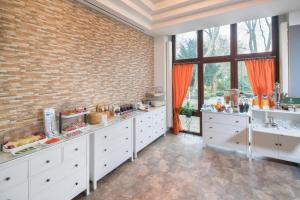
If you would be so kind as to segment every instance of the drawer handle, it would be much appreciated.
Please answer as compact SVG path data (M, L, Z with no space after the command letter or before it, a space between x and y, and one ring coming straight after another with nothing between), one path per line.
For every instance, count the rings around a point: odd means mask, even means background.
M209 137L209 139L212 139L214 137Z
M104 167L107 167L107 164L104 164Z
M7 177L6 176L5 181L8 181L12 178L8 177Z
M209 127L211 129L214 127Z
M239 142L236 142L236 144L239 144Z
M126 130L127 129L130 127L126 126Z
M79 183L77 182L75 183L76 187Z
M239 123L239 121L235 121L235 123Z
M75 164L76 169L79 165L77 164Z
M130 138L127 137L124 139L128 140Z
M108 151L106 150L108 149L104 149L104 152Z
M49 177L47 180L46 178L46 182L50 182L50 181Z
M107 136L104 136L104 138L107 138Z
M140 143L143 143L143 141L140 141Z
M80 149L76 148L73 150L77 151Z
M50 162L50 160L46 160L46 163L49 164Z
M214 118L210 117L208 118L211 120Z
M151 138L151 136L148 136L148 138Z
M235 133L239 133L239 131L235 131Z
M130 151L126 150L126 154L127 153Z
M144 121L140 120L140 124L141 123Z

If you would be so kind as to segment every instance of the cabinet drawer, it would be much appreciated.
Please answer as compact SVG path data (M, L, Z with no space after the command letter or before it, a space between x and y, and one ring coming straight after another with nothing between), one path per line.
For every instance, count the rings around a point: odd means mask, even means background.
M14 185L14 187L9 190L8 190L4 192L0 192L0 200L28 200L28 184L26 181L25 183L18 185Z
M218 132L220 134L238 134L242 132L247 130L247 126L238 126L226 125L217 123L205 122L203 125L203 131L205 135L205 132L209 132L213 131L214 132Z
M222 147L231 148L229 149L237 150L245 152L247 151L247 134L244 132L240 134L224 134L216 132L206 132L204 136L204 140L205 140L207 144L213 144Z
M34 175L61 164L62 159L61 158L62 153L60 147L56 149L52 149L48 151L42 152L41 153L39 156L35 157L30 160L30 167L31 175Z
M100 145L109 143L115 139L116 138L117 138L125 136L130 136L132 132L132 120L127 120L127 121L108 127L94 133L95 135L95 143L96 145Z
M204 122L209 122L221 124L237 126L243 126L241 127L247 126L249 118L244 116L238 116L226 114L218 113L204 113L203 118Z
M86 173L77 172L72 174L67 178L61 181L56 184L49 187L38 193L31 195L34 197L31 199L36 200L68 200L73 198L81 192L86 189L86 183L87 185L86 177Z
M63 177L62 165L58 168L56 168L49 171L46 171L42 173L37 175L30 178L30 186L31 194L35 195L36 194L45 189L59 182Z
M95 148L95 153L98 158L108 156L117 151L120 149L125 148L130 150L131 148L132 150L132 138L128 136L129 137L125 136L127 137L122 137L114 140L113 142L106 144L100 145L96 145Z
M27 181L28 177L28 162L26 161L22 161L24 162L16 162L3 168L0 168L0 193L8 188L16 185L23 182Z
M141 127L149 125L153 125L152 124L153 117L151 112L147 113L143 113L142 115L136 117L135 122L136 127L140 128Z
M96 172L98 179L102 178L103 177L107 174L113 170L128 159L132 156L132 151L128 149L121 149L117 152L115 152L109 156L96 160Z
M85 137L81 137L79 138L78 138L73 141L73 140L68 142L64 147L64 161L71 159L75 157L81 156L86 154L86 142Z

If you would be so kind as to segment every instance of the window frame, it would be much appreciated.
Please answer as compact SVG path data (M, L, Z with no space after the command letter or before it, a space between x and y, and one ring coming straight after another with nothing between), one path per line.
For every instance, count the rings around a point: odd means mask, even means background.
M198 65L198 110L192 114L195 116L202 117L201 106L204 102L204 97L203 72L204 64L210 63L231 62L231 88L238 88L238 62L243 61L248 59L259 58L275 58L275 81L279 83L279 31L278 16L272 16L272 52L251 53L243 54L238 54L238 43L237 23L233 24L230 24L230 54L225 56L218 56L204 57L203 52L203 30L197 30L197 58L187 59L176 59L176 35L172 35L172 64L183 63L189 63ZM200 120L200 135L202 135L202 120Z

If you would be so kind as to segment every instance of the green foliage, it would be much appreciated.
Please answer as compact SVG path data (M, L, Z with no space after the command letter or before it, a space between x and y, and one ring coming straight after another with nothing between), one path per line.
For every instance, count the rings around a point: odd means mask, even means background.
M198 56L196 55L197 49L197 45L196 39L192 38L190 38L185 41L186 42L180 43L179 50L177 53L177 59L196 58Z
M193 113L194 111L195 113L195 110L192 104L190 104L192 103L188 101L184 106L180 108L180 115L184 115L188 117L191 117Z

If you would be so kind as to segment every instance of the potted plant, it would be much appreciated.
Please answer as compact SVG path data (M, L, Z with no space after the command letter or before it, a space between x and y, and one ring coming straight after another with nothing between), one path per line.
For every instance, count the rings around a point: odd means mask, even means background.
M180 110L179 114L182 115L186 116L186 117L190 118L195 110L192 104L188 101L184 106L180 108Z

